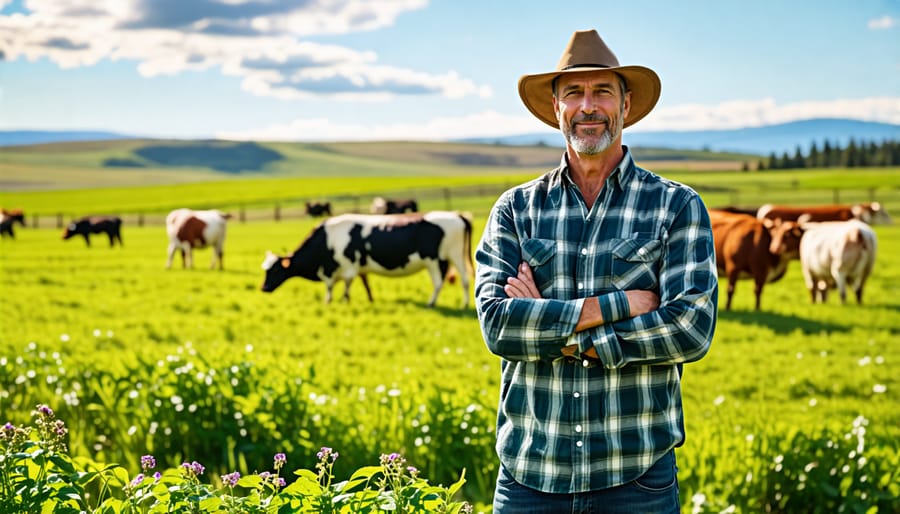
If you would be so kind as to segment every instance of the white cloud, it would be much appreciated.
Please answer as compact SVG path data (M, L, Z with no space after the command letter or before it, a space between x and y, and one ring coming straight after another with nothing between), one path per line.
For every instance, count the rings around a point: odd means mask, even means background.
M868 28L872 30L887 30L892 28L897 25L898 21L897 19L889 15L885 15L881 17L869 20L868 24Z
M511 116L492 111L456 117L440 117L422 123L358 124L342 124L324 118L300 119L287 124L277 124L262 128L243 131L221 132L215 136L224 139L270 141L340 141L395 140L437 141L476 137L494 137L503 135L527 134L547 131L546 125L530 116Z
M840 99L825 101L808 101L780 104L771 98L752 100L739 100L710 105L700 104L685 104L674 106L659 106L630 130L637 131L670 130L694 130L727 129L762 126L814 118L844 118L900 124L900 97L872 97L855 99Z
M138 72L145 76L172 75L191 70L218 69L227 75L244 77L244 88L254 94L290 99L333 95L380 100L399 95L441 95L450 99L472 95L489 96L491 91L451 71L435 74L378 64L375 52L303 41L303 37L374 30L392 25L400 13L425 7L427 0L312 0L304 2L289 0L191 0L31 0L27 5L30 12L0 17L0 48L5 60L48 58L63 68L91 66L105 59L136 61Z
M440 117L421 123L367 124L363 123L345 124L323 118L299 119L287 124L277 124L261 128L217 133L215 137L238 140L292 141L334 141L401 140L437 141L479 137L484 138L549 132L548 127L530 115L511 115L490 111L479 113L456 117ZM858 99L839 99L831 101L801 102L780 105L773 99L739 100L712 105L689 104L658 108L628 131L679 130L714 130L761 126L814 118L844 118L900 124L900 97L878 97Z

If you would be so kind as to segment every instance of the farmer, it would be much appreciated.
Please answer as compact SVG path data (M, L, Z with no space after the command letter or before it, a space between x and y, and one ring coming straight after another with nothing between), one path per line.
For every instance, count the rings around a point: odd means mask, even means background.
M562 131L567 143L559 167L536 179L506 191L493 206L477 251L476 308L487 348L502 359L496 448L501 462L493 502L494 513L677 513L680 509L674 449L685 442L681 390L682 364L702 358L709 351L717 314L717 283L713 239L706 208L694 190L636 166L629 149L622 145L622 130L648 115L660 96L660 80L655 72L643 66L622 66L595 30L574 32L555 71L520 77L519 94L526 107L540 120Z

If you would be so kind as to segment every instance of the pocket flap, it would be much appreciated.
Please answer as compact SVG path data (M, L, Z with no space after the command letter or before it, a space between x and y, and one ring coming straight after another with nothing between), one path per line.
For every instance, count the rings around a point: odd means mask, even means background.
M555 254L557 242L553 240L532 238L524 240L521 245L522 257L532 268L545 263Z
M633 262L647 262L657 260L661 247L661 241L654 239L625 239L616 243L612 250L615 257L622 260Z

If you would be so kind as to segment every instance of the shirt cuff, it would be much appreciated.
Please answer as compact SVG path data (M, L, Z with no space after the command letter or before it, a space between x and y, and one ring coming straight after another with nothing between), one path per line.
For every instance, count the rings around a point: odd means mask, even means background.
M618 290L597 297L604 324L612 323L630 317L630 310L628 300L624 291Z

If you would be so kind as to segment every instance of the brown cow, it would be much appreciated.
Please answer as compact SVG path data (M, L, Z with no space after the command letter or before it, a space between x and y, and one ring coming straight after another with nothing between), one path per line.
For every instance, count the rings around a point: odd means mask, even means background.
M879 202L872 202L849 205L836 205L789 206L768 204L761 206L757 212L756 217L761 220L766 219L788 221L797 221L801 223L810 222L859 220L869 224L891 224L891 219Z
M782 278L786 271L789 260L799 258L799 249L800 241L803 231L797 222L785 222L761 221L749 215L728 212L711 209L709 212L713 231L715 250L719 276L728 278L726 310L730 310L736 282L740 279L752 278L755 283L756 310L760 309L761 293L766 282L774 282Z

